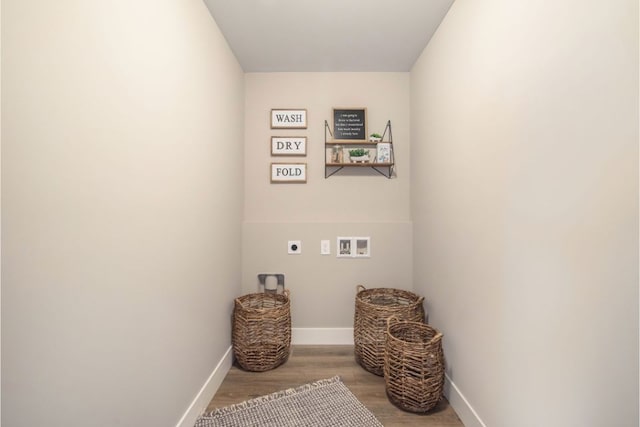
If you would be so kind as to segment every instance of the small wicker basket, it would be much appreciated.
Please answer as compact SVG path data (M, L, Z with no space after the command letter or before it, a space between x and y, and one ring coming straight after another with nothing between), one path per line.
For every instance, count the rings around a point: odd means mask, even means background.
M242 296L235 299L232 331L232 342L234 354L239 365L245 370L258 372L265 371L278 367L288 359L290 353L291 333L291 323L289 290L285 290L282 294L270 293L255 293Z
M356 361L366 370L379 376L383 375L386 325L387 318L394 315L403 320L407 320L419 322L424 322L425 314L423 303L424 298L408 291L389 288L376 288L368 289L358 284L355 305L354 330L354 348Z
M403 410L418 413L428 412L439 402L443 395L444 375L444 357L442 347L442 334L427 324L407 321L400 321L393 316L388 319L385 348L384 376L387 396L392 403Z

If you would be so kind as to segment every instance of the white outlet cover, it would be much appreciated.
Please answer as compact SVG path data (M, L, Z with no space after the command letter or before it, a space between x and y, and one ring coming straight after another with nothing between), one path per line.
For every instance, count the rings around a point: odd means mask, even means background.
M331 251L330 246L330 240L321 240L320 245L320 251L321 255L330 255Z
M288 247L287 245L288 254L301 254L301 241L299 240L292 240L288 241Z

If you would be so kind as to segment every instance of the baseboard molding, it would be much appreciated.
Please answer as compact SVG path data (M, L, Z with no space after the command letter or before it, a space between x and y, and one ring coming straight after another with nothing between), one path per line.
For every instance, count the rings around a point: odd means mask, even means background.
M209 377L206 381L185 413L175 427L193 427L197 419L206 408L220 386L231 367L233 362L233 348L229 347ZM353 328L292 328L292 345L353 345Z
M185 413L175 427L193 427L198 417L202 414L220 386L233 363L233 348L229 347L208 378ZM353 345L353 328L292 328L292 345ZM449 376L445 374L444 394L453 409L466 427L487 427Z
M292 328L292 345L354 345L353 328Z
M450 404L462 422L467 427L487 427L455 384L451 380L448 375L445 374L444 394Z
M232 365L233 359L233 351L231 345L216 366L211 374L202 387L189 407L175 427L193 427L198 417L202 414L220 386Z

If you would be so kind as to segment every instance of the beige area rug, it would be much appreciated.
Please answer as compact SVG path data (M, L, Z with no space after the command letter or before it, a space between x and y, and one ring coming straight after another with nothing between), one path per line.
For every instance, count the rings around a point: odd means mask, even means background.
M194 427L299 427L303 426L314 427L327 427L331 426L350 427L381 427L382 425L368 409L359 401L337 376L332 378L322 380L295 388L281 391L215 410L200 417Z

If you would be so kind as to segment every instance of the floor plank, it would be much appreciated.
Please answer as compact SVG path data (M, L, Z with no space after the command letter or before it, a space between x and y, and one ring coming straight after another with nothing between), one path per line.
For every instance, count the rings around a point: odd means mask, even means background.
M445 399L428 414L420 415L402 411L388 401L385 391L384 379L368 372L355 362L353 346L292 346L290 357L286 363L275 369L265 372L247 372L235 365L230 370L208 407L208 411L288 388L294 388L307 383L339 375L344 383L351 391L378 419L385 427L404 426L458 427L464 426Z

